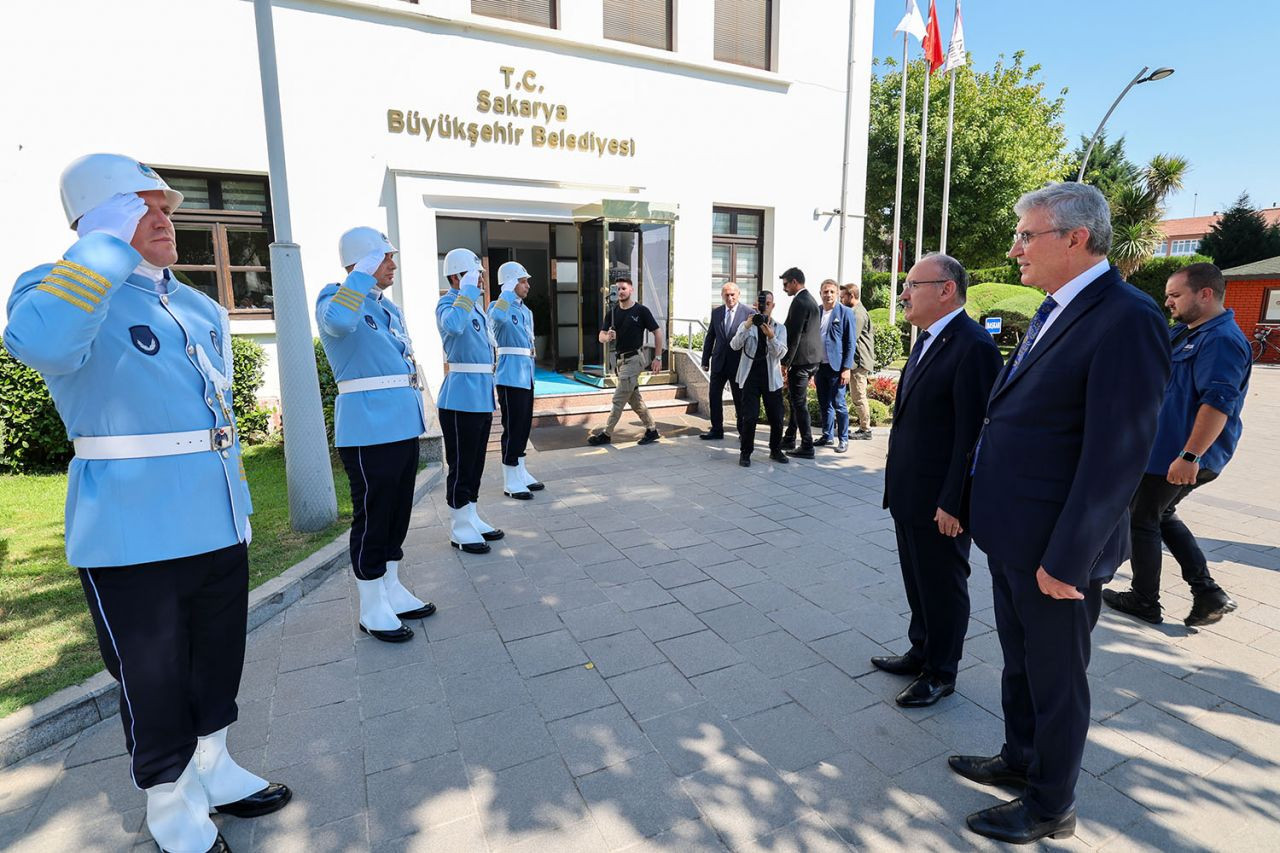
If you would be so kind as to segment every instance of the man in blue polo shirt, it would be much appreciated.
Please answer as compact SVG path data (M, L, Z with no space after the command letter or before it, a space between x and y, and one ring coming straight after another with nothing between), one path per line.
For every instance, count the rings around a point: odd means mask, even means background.
M1232 456L1242 432L1241 415L1251 372L1251 355L1246 338L1234 320L1234 312L1224 307L1225 282L1217 266L1197 262L1172 275L1166 283L1166 305L1177 324L1171 328L1172 371L1158 422L1155 443L1145 473L1130 507L1133 582L1131 591L1104 590L1103 599L1110 607L1157 625L1163 620L1159 601L1162 541L1177 561L1193 594L1193 606L1184 622L1189 627L1213 624L1237 606L1211 577L1205 557L1192 534L1176 513L1176 505L1190 492L1216 478Z

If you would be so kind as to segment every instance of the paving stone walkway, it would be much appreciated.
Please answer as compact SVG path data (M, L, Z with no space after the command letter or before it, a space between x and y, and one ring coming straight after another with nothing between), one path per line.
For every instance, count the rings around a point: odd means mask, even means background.
M870 655L905 649L906 611L889 518L880 506L885 434L841 457L826 450L817 461L740 469L733 447L682 436L651 447L574 448L530 455L531 466L549 485L532 503L504 500L491 464L481 507L508 535L489 556L460 555L448 547L439 488L415 511L403 576L441 607L403 647L378 643L355 632L355 594L349 574L341 574L252 634L231 744L241 763L295 788L295 802L276 815L252 821L216 819L235 851L483 851L963 849L993 847L964 829L965 814L996 802L997 792L970 784L949 772L944 758L955 751L991 753L1000 746L999 646L993 627L989 577L978 555L971 583L973 613L957 694L931 709L905 712L891 701L905 681L871 670ZM1210 630L1189 631L1176 619L1156 628L1105 611L1094 637L1092 729L1079 788L1079 835L1055 848L1280 850L1280 461L1273 442L1280 425L1280 370L1259 370L1248 406L1242 454L1220 480L1186 501L1184 515L1210 551L1213 571L1241 608ZM0 848L13 851L120 850L151 844L143 822L144 797L130 785L118 719L112 719L0 773ZM1175 566L1167 560L1165 601L1179 620L1190 605Z

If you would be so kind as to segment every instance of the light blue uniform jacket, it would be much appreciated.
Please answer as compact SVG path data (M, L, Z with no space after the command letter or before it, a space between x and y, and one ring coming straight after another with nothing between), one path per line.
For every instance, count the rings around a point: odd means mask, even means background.
M407 333L402 312L387 296L377 297L376 278L353 270L342 284L329 284L322 289L316 303L316 318L322 344L337 381L396 375L418 375L412 344ZM339 394L335 402L335 447L365 446L394 442L420 436L425 430L425 415L422 393L413 387L404 386Z
M534 341L533 313L515 293L505 295L491 305L488 312L490 326L498 348L518 348L526 351L528 355L499 354L497 359L496 384L511 387L533 389L534 359L533 355Z
M42 374L70 437L135 435L204 430L231 425L231 350L227 312L202 293L170 279L168 298L162 298L148 278L131 275L142 258L130 245L103 233L92 233L77 241L57 264L40 266L20 276L9 300L4 342L11 355ZM111 460L71 460L65 514L66 553L70 564L79 568L130 565L202 554L249 540L251 504L237 437L232 447L174 456Z
M441 296L435 313L447 363L452 364L494 364L495 353L487 316L481 305L482 290L478 287L470 286L461 290L451 289ZM444 380L437 403L438 408L466 412L490 413L494 411L494 377L491 369L489 373L459 372L450 370Z

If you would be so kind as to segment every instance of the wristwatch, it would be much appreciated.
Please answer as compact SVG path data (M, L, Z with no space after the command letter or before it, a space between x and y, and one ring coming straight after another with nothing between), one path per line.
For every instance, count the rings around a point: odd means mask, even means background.
M1190 463L1198 463L1202 457L1189 450L1184 449L1177 457Z

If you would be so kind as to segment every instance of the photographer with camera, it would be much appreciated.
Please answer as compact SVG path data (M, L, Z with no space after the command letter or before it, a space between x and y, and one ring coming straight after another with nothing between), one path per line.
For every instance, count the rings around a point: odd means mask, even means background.
M662 329L648 308L635 302L633 282L627 278L618 278L613 285L617 293L617 303L611 306L599 337L601 343L615 342L616 348L617 385L613 396L611 413L604 430L589 437L588 444L595 446L608 444L625 406L629 404L645 426L645 433L637 443L643 445L654 443L660 438L656 423L643 401L639 387L639 376L647 368L654 372L661 370L661 355L664 344ZM655 335L654 353L651 360L646 360L643 353L645 331Z
M741 407L738 411L738 428L741 442L739 465L749 467L755 439L757 415L762 398L770 429L770 458L779 463L788 463L789 459L782 451L783 410L782 393L783 382L781 360L787 351L787 328L772 319L775 298L770 291L760 291L758 302L758 313L751 315L749 321L741 324L730 342L732 348L742 353L736 380L741 389Z

